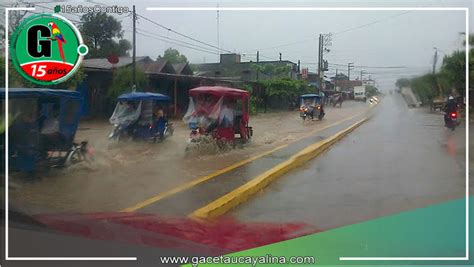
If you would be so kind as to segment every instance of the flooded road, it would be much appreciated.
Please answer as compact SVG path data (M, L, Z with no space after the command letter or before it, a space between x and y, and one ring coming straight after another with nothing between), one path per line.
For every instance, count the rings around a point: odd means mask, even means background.
M282 177L245 203L233 210L229 215L243 221L300 222L309 223L320 229L324 230L449 200L465 196L465 128L463 124L453 132L443 127L443 119L441 114L431 114L421 109L409 109L400 95L395 94L386 97L375 109L375 114L370 120L316 159Z
M182 121L175 121L175 134L161 143L131 142L112 142L106 139L112 127L107 121L89 122L81 123L75 140L88 140L94 151L94 159L91 165L78 165L68 169L55 169L41 175L41 180L29 182L19 179L14 180L18 187L10 192L12 202L28 214L75 212L119 211L161 193L166 192L178 186L264 152L306 136L314 131L368 110L368 104L360 102L346 101L341 108L327 107L326 118L322 121L307 122L303 124L297 111L277 112L252 116L249 123L254 129L254 135L250 143L235 149L212 154L196 154L190 155L185 153L186 141L189 131Z

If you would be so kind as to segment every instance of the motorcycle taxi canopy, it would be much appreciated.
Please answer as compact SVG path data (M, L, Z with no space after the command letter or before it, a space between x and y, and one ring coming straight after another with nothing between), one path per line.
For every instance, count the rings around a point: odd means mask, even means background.
M121 95L117 98L118 102L112 115L109 120L111 124L123 124L127 125L132 123L136 121L142 116L147 115L146 117L151 117L153 102L169 102L171 97L161 94L157 93L145 92L131 92L129 93L125 93ZM141 114L145 112L146 114Z
M244 90L234 88L218 86L202 86L189 90L190 99L187 111L183 118L183 121L188 124L197 124L201 127L207 128L211 124L218 119L222 112L224 106L228 106L225 104L227 101L234 102L237 100L241 100L242 106L241 110L244 121L247 122L249 118L248 113L248 102L250 95L250 93Z
M318 94L305 94L300 96L300 106L315 106L315 105L320 103L322 98L322 96Z

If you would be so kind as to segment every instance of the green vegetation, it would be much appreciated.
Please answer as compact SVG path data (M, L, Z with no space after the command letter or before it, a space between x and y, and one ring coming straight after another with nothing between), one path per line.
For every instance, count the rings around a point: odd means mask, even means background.
M290 72L291 68L290 66L279 66L271 64L260 65L256 64L251 64L250 67L251 68L259 73L264 75L279 76L284 76L288 74Z
M113 74L113 78L112 83L107 92L107 97L111 102L115 101L118 96L123 93L132 91L132 67L131 66L127 67L124 67L116 69ZM144 72L137 68L136 71L136 90L139 91L143 90L143 88L147 86L149 81L147 77Z
M402 87L406 87L410 86L410 79L405 78L401 78L396 81L396 85L400 90Z
M379 93L378 89L375 86L369 85L367 86L366 87L366 93L367 97L371 97L378 94Z
M188 62L187 58L176 49L170 48L169 48L165 50L163 56L159 55L157 59L165 59L170 63L172 64L177 63L188 63Z
M411 79L403 78L397 80L396 85L400 89L408 86L412 88L414 92L424 104L430 103L435 97L442 97L448 94L456 94L460 96L465 95L465 78L465 57L466 55L464 51L456 51L451 54L444 57L440 70L434 74L430 73L417 77ZM474 82L473 75L474 77L474 48L471 47L469 54L469 62L470 82ZM474 35L470 35L470 39L474 41Z
M265 90L268 97L273 98L287 99L291 99L297 97L302 94L313 92L315 91L313 87L310 87L307 81L301 80L294 80L287 78L283 79L278 79L266 80L259 82Z
M87 13L81 17L82 24L80 29L86 44L89 48L89 52L86 56L86 58L102 58L110 55L123 56L128 56L128 52L132 47L129 41L123 38L123 32L121 23L112 16L108 15L105 13Z

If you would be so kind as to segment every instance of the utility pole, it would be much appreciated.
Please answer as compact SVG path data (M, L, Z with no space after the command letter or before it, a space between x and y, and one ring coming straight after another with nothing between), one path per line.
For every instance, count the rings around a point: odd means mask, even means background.
M217 50L218 57L220 54L220 41L219 30L220 32L219 23L219 19L220 21L219 14L219 2L217 5L217 12L216 16L217 24L217 42L218 52Z
M435 47L434 46L435 51L434 55L433 68L432 73L435 74L435 72L437 61L438 55L437 57L438 49Z
M132 16L133 22L133 49L132 68L132 90L136 90L136 18L135 5L133 5L133 12Z
M348 63L348 79L350 82L350 70L354 68L354 63Z
M323 50L322 34L319 35L318 53L318 74L319 84L318 93L320 92L322 85L322 80L321 76L322 68L322 48Z
M319 89L318 94L321 89L322 89L323 84L324 70L325 72L327 66L325 61L324 60L324 52L329 52L330 50L329 49L325 49L324 46L332 46L331 39L332 41L331 37L332 35L333 34L329 33L327 34L320 34L319 37L319 44L318 65L318 69Z
M336 67L335 81L335 86L336 88L335 88L337 91L337 86L338 76L338 70Z
M259 67L257 64L256 73L256 80L259 81ZM256 62L259 63L259 51L257 51L256 58Z

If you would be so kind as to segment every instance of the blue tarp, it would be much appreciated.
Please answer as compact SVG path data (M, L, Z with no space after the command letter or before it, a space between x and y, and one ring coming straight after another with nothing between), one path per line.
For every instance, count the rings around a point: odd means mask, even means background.
M89 91L89 87L87 83L85 82L83 82L77 86L76 91L80 93L83 99L83 100L81 103L81 117L86 117L90 115L90 110Z
M322 95L316 94L304 94L306 95L301 95L300 98L307 98L322 97Z
M170 101L170 97L167 96L162 94L157 93L143 92L129 92L131 93L126 93L119 96L117 100L151 100L166 101Z

